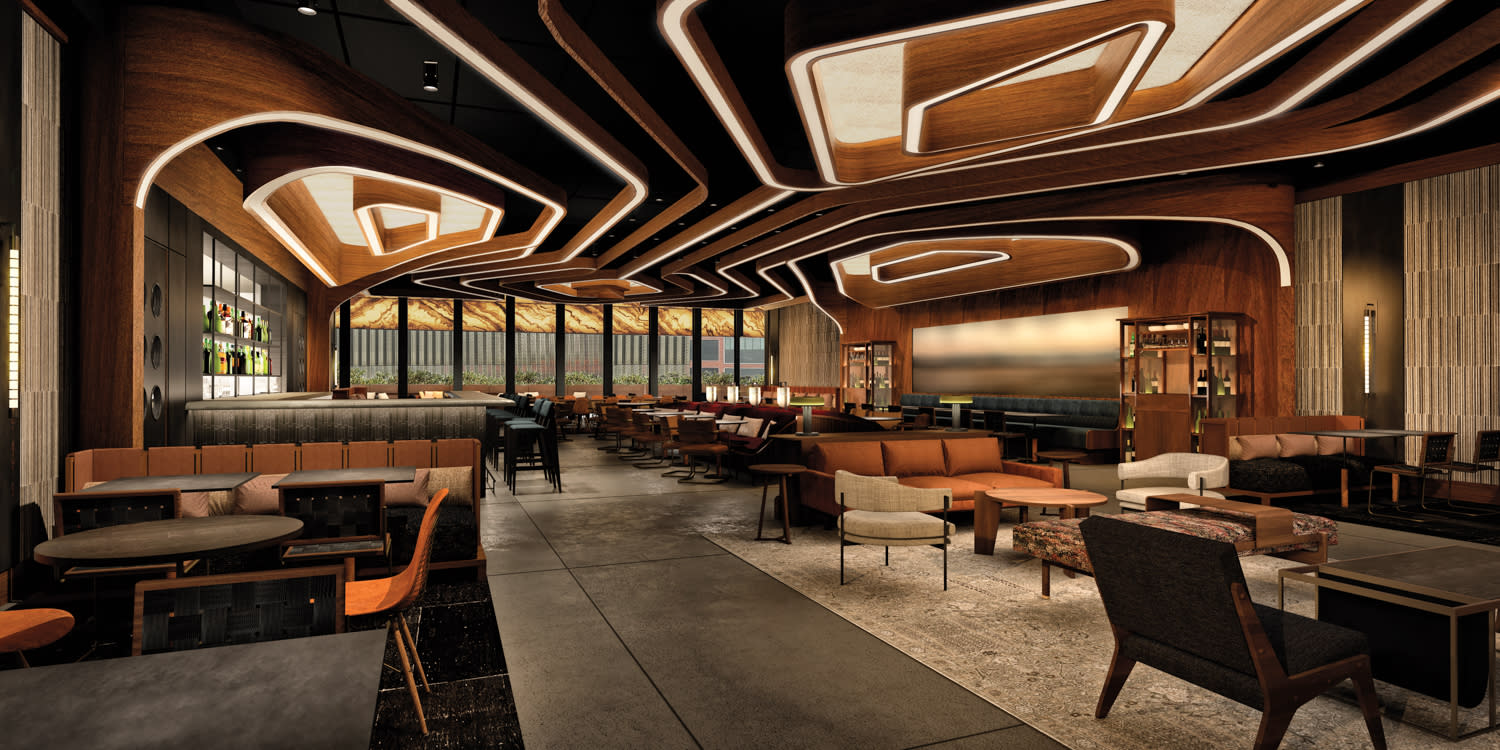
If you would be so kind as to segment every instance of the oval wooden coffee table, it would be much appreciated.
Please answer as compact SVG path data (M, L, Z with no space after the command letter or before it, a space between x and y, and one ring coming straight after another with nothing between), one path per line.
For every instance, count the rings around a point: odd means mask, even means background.
M975 495L976 504L974 516L975 552L979 554L993 554L995 541L998 530L1000 510L1004 504L1019 506L1019 523L1027 522L1029 508L1055 507L1060 509L1062 518L1087 517L1090 508L1107 502L1107 498L1100 494L1086 491L1060 488L1017 487L993 489Z

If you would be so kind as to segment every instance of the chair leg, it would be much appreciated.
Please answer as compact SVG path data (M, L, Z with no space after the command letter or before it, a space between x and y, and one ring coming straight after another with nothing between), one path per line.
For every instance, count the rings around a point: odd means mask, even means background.
M885 546L885 565L889 567L889 546Z
M945 538L943 546L943 590L948 591L948 543Z
M409 628L409 625L402 612L398 612L396 615L402 635L403 635L410 649L412 659L415 663L419 675L424 688L430 690L430 686L413 637Z
M18 650L15 652L20 662L22 668L29 668L31 666L21 650Z
M1367 666L1364 670L1352 677L1359 703L1375 750L1386 750L1386 743L1381 718L1378 695L1375 690L1371 674Z
M1042 560L1041 590L1041 594L1043 598L1050 598L1050 574L1051 568L1050 563L1046 560Z
M424 735L428 734L428 728L408 656L404 640L397 629L396 619L392 618L387 631L396 636L398 651L402 664L403 671L411 697L417 712L421 729Z
M844 534L842 528L840 530L840 582L841 586L845 584L845 549Z
M1095 719L1105 719L1129 676L1136 662L1132 659L1121 656L1117 634L1116 645L1107 676L1096 706Z
M1263 712L1262 717L1253 746L1254 750L1275 750L1279 747L1296 709L1295 705L1280 702L1274 703L1267 701L1269 704Z

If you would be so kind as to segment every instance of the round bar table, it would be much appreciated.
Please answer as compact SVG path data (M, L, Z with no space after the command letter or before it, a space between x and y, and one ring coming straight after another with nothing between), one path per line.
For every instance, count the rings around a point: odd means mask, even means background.
M1086 458L1088 454L1084 451L1068 449L1051 449L1038 451L1035 454L1038 459L1054 463L1062 463L1063 487L1070 488L1069 466Z
M33 555L37 562L58 567L140 565L181 561L219 553L256 549L298 537L304 524L298 519L279 516L227 515L202 518L176 518L103 527L57 537L37 545Z
M806 472L806 467L794 464L757 464L747 467L752 472L776 476L779 478L781 511L783 524L783 535L778 538L762 537L764 514L769 483L763 485L762 499L757 527L757 541L780 541L787 544L791 544L789 496L787 477Z

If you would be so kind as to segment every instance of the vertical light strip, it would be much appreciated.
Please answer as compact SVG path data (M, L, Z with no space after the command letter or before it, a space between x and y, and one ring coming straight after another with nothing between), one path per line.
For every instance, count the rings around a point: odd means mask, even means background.
M8 353L8 405L11 410L19 409L20 403L20 320L21 316L20 253L19 242L12 237L9 249L7 273L8 285L8 331L7 335Z
M1372 379L1371 375L1374 341L1375 303L1367 303L1364 310L1363 319L1362 361L1363 373L1363 394L1367 396L1372 395Z

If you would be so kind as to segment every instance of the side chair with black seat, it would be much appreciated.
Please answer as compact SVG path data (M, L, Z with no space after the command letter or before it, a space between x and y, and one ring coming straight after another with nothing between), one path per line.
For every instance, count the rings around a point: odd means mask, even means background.
M350 617L388 613L387 632L395 635L404 677L417 712L423 734L427 734L428 729L412 670L412 661L416 664L424 688L430 688L404 613L421 596L426 581L439 508L449 494L446 487L433 494L424 513L411 560L401 573L391 577L362 581L352 581L347 584L344 614Z
M845 583L845 564L844 547L852 543L885 546L885 564L889 566L889 546L940 546L943 554L943 589L948 589L948 548L957 527L946 519L952 504L952 491L945 488L918 488L900 485L895 477L862 476L838 469L835 474L835 488L842 511L838 519L840 539L840 585ZM931 515L928 511L941 511L941 517Z
M168 580L142 581L135 586L132 655L339 633L344 632L345 582L341 566L322 566L314 567L188 577Z
M1426 486L1428 478L1448 473L1445 467L1451 460L1456 432L1430 432L1421 436L1417 464L1388 464L1375 466L1371 471L1370 488L1367 495L1367 511L1370 515L1391 518L1398 518L1418 523L1425 523L1428 519L1423 519L1402 511L1399 506L1400 483L1401 477L1413 477L1417 479L1419 490L1419 507L1424 510L1438 510L1426 504ZM1377 513L1373 502L1374 476L1377 472L1391 475L1391 500L1396 513Z
M1444 505L1446 510L1461 515L1476 517L1500 514L1500 509L1469 504L1455 503L1453 499L1453 473L1475 473L1500 471L1500 430L1487 430L1476 433L1472 461L1448 461L1436 467L1448 472L1448 500Z
M389 545L384 508L385 482L369 482L332 481L290 484L282 483L278 488L278 502L281 515L301 520L304 528L299 538L282 543L282 563L322 563L341 560L348 580L355 579L355 559L361 557L385 557L389 564Z
M1386 748L1379 706L1372 679L1368 638L1358 631L1251 602L1234 545L1105 516L1092 516L1079 524L1099 592L1115 639L1114 654L1095 710L1096 719L1105 719L1137 661L1263 712L1253 747L1259 750L1278 748L1297 708L1346 679L1352 680L1370 737L1377 750Z

